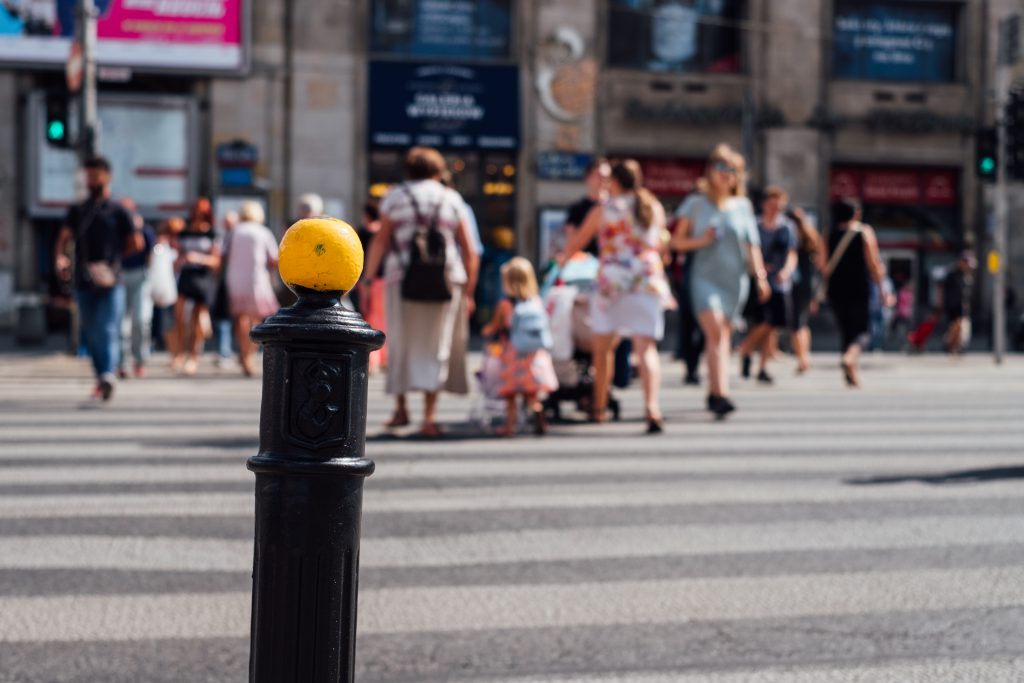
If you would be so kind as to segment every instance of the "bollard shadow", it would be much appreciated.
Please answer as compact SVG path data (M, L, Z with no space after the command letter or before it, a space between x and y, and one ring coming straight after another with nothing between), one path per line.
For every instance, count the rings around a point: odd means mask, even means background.
M967 483L978 483L1003 480L1024 479L1024 466L1008 466L991 468L966 470L935 474L916 474L873 477L869 478L848 479L843 482L850 485L870 486L914 482L936 485L941 485Z

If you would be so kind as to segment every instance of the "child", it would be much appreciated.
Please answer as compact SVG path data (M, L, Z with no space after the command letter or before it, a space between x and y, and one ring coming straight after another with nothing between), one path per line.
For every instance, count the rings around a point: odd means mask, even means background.
M506 424L496 432L502 436L514 436L517 420L516 398L522 397L524 406L533 413L535 434L546 433L546 424L541 403L538 399L539 394L554 391L558 384L549 350L551 345L550 331L547 327L547 315L540 298L537 280L531 263L526 258L516 257L505 264L501 270L503 288L506 298L499 303L493 319L482 331L485 336L499 336L502 346L499 396L506 400Z

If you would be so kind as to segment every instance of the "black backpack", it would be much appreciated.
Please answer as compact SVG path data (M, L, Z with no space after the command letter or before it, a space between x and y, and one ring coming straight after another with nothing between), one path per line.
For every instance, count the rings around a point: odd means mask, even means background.
M447 302L453 298L447 279L446 272L447 241L445 237L438 227L438 220L445 201L442 197L429 223L424 218L412 193L407 187L403 186L412 206L416 221L416 227L410 245L409 260L406 266L401 285L401 296L403 300L418 302Z

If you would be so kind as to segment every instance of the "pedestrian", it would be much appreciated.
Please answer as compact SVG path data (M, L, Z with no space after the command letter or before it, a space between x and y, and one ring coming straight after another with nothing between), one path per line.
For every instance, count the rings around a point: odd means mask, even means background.
M949 324L945 339L946 351L952 355L959 355L970 338L971 330L970 307L973 291L976 262L972 252L966 250L960 254L956 263L943 280L942 295L942 305Z
M181 371L187 375L194 375L197 370L199 357L206 341L213 333L209 310L216 292L217 281L216 274L220 264L221 248L214 230L210 200L201 196L193 205L186 228L178 237L179 252L178 261L179 272L178 287L179 296L175 310L175 328L178 335L177 347L179 352L172 360L172 369Z
M253 358L255 346L250 337L250 329L278 310L278 302L271 278L271 272L278 264L278 241L266 224L263 206L258 201L246 200L239 207L239 223L229 234L224 247L225 279L230 312L235 322L236 341L243 373L250 377L254 375Z
M611 164L605 157L595 157L588 163L585 173L586 195L569 206L566 221L563 229L565 233L566 244L568 244L572 234L578 231L592 208L601 203L608 197L609 186L611 175ZM584 250L596 256L599 251L596 238L586 245Z
M234 328L226 279L226 245L230 240L232 232L240 221L238 211L230 210L225 213L222 219L222 231L220 235L222 247L222 261L217 274L217 289L210 312L213 323L215 343L217 357L215 361L216 367L223 369L230 367L233 360L232 340L234 335Z
M502 266L501 274L504 297L499 303L492 320L481 331L485 337L496 337L501 347L499 366L500 383L496 394L506 401L506 424L497 430L499 436L514 436L517 424L517 400L521 400L524 408L531 414L535 435L546 434L547 427L540 395L555 391L559 386L550 352L552 341L548 316L539 294L539 287L532 264L525 258L515 257Z
M608 199L592 208L566 248L561 260L562 265L596 237L599 245L599 266L596 295L592 297L590 309L594 348L594 390L592 419L597 422L605 421L616 347L623 336L632 337L634 351L639 361L648 434L663 431L663 418L659 402L660 366L657 345L664 333L664 310L674 304L664 270L661 235L665 227L664 208L644 186L638 161L630 159L612 165Z
M374 275L385 262L388 361L386 391L396 399L394 413L386 424L389 428L407 426L410 421L405 395L414 391L424 392L424 415L419 434L429 437L440 436L442 432L436 421L436 406L440 390L467 393L465 344L457 341L459 327L472 312L479 261L458 195L440 182L445 168L445 159L435 148L413 147L404 159L407 182L392 187L381 203L381 227L371 244L364 271ZM364 279L361 286L363 297L369 296L369 281ZM460 387L450 383L453 378L459 379Z
M182 217L176 216L167 219L161 224L151 257L150 277L151 293L154 302L153 331L153 340L157 347L167 351L173 358L181 353L178 343L178 336L174 326L175 308L178 297L177 285L178 273L178 235L185 230L185 222Z
M387 334L386 313L386 289L383 266L374 273L363 273L369 285L365 295L357 298L357 308L370 326ZM362 214L362 222L358 233L364 250L364 254L368 254L373 240L380 231L381 224L379 206L373 201L364 203ZM368 369L371 376L387 365L387 345L370 353Z
M751 320L754 325L739 348L741 359L741 374L745 380L750 377L752 353L759 352L758 383L773 384L773 377L767 373L767 363L777 345L778 331L790 329L792 317L791 301L792 279L798 267L798 240L796 227L786 214L788 195L780 186L770 186L765 189L762 205L762 213L758 221L758 232L763 263L771 289L771 296L764 302L753 301Z
M56 271L65 279L73 279L81 331L92 362L96 383L92 396L107 401L112 397L116 383L115 372L119 365L121 349L120 327L124 312L125 295L122 259L145 249L145 237L123 205L111 199L111 166L107 159L98 156L87 159L83 164L88 194L86 201L70 206L60 232L56 247ZM70 244L74 244L74 262L65 254Z
M881 287L885 272L874 231L871 227L860 222L861 210L859 201L849 198L838 201L833 207L832 213L835 227L829 234L829 259L823 274L823 287L840 330L841 344L841 366L846 384L851 387L860 387L858 360L863 348L869 342L871 282Z
M298 203L298 215L296 220L311 218L322 217L324 210L324 201L319 194L309 192L300 195Z
M742 313L748 296L752 273L759 301L768 301L771 291L760 250L760 240L753 208L746 196L746 169L744 157L727 145L719 143L710 154L704 177L700 179L697 192L691 194L677 210L677 227L671 243L672 250L690 253L692 303L705 338L709 385L707 409L721 418L736 409L729 395L728 377L733 325Z
M122 257L122 267L125 287L126 313L122 327L122 348L118 370L118 377L123 379L128 377L126 364L129 354L133 360L133 373L136 378L141 378L145 375L147 362L150 356L152 340L152 325L154 306L151 294L150 273L150 262L156 239L155 233L138 212L136 203L131 198L122 198L121 203L131 217L136 230L142 230L144 245L142 251Z
M792 347L797 360L797 374L803 374L810 368L811 335L810 324L810 306L814 295L816 275L825 267L825 251L824 242L804 211L799 208L792 208L787 215L796 227L798 240L798 262L791 292L792 306Z

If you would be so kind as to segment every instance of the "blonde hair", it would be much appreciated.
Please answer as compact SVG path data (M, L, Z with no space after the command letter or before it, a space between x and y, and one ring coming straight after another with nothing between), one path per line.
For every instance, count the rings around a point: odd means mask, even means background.
M720 143L713 148L708 159L704 176L698 180L697 189L718 205L725 197L716 197L710 178L711 168L716 161L723 161L736 168L735 183L730 196L735 197L746 197L747 174L746 163L743 156L726 143Z
M259 202L252 200L247 200L241 203L238 212L238 218L242 221L263 224L265 220L265 213L262 206Z
M533 267L530 261L522 257L514 257L501 267L501 272L503 287L509 297L521 300L526 300L539 296L539 287Z

